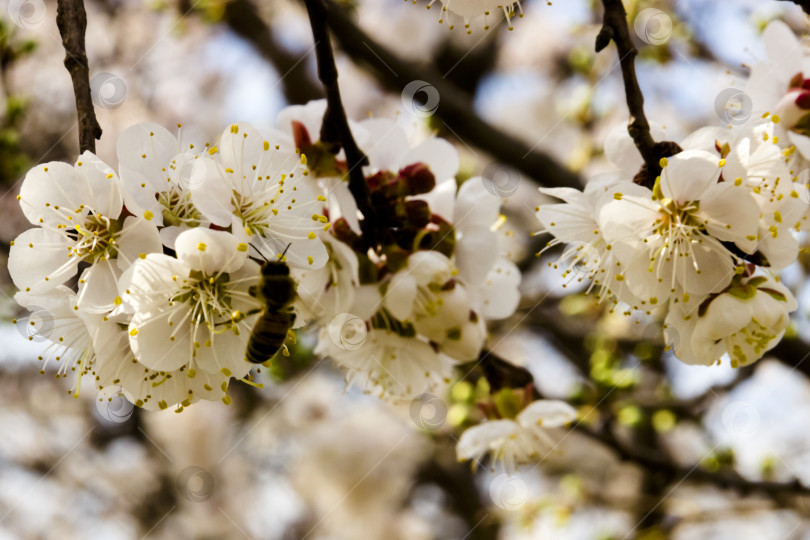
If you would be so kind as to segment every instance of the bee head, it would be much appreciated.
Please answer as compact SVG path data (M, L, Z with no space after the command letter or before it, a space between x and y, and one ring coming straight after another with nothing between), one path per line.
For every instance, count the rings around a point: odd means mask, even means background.
M289 267L286 263L278 261L268 261L261 266L262 277L288 276L290 275L290 271Z

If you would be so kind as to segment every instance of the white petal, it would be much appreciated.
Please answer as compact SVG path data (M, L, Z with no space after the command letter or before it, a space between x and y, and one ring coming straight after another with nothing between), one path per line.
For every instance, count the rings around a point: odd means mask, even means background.
M239 241L235 236L227 232L197 227L183 232L177 238L175 244L178 259L193 269L200 271L209 276L222 272L232 272L242 267L248 257L247 246Z
M58 286L76 274L79 261L76 256L68 257L68 248L73 244L64 236L54 232L38 228L34 228L25 231L17 237L10 249L8 264L8 271L15 285L22 290L43 291Z
M496 263L483 282L479 287L470 289L470 294L479 315L488 320L498 320L511 316L517 308L521 297L518 287L520 280L520 271L514 264L505 259L501 258Z
M605 140L604 147L606 157L615 165L620 168L628 175L633 176L638 172L643 163L643 159L629 134L627 124L623 123L613 127L609 132Z
M205 173L201 181L191 186L192 203L211 222L222 227L231 226L233 208L231 200L233 191L232 175L225 175L220 172L220 167L214 160L207 158L200 158L205 167Z
M473 177L464 182L458 190L454 212L453 224L455 228L462 230L466 227L473 227L478 226L491 227L497 220L500 212L501 198L494 195L487 190L482 177Z
M706 227L709 233L721 240L735 242L745 253L753 253L757 245L758 220L760 212L759 206L748 190L744 188L735 186L728 181L708 187L700 201L700 209L698 214L701 219L707 220Z
M579 203L584 197L584 193L577 189L564 187L560 188L549 188L541 187L537 189L545 195L563 200L567 203Z
M791 29L782 21L775 19L770 22L763 32L762 38L768 58L774 70L773 76L778 76L781 80L786 81L796 74L801 73L803 66L803 47Z
M457 458L460 460L466 460L478 457L491 450L495 450L500 443L518 432L519 428L515 422L510 420L491 420L469 428L463 432L457 444L456 448Z
M577 418L577 411L566 402L557 400L537 400L520 412L517 418L518 423L525 428L530 428L542 425L544 427L559 427L567 424L573 421Z
M312 142L317 142L320 138L320 131L322 122L326 109L326 101L325 99L311 101L304 105L292 105L285 108L280 112L277 118L279 129L286 132L291 132L293 120L299 122L305 126Z
M719 157L700 150L684 150L683 152L667 158L667 164L661 172L661 188L664 196L676 201L680 204L694 200L700 200L704 191L717 182L721 172L719 165Z
M425 141L408 151L400 160L396 169L401 169L409 165L421 162L425 164L429 167L435 178L437 185L448 179L454 179L459 167L459 160L458 153L453 145L444 139L434 138Z
M451 178L442 182L438 182L437 186L429 193L414 197L415 199L426 200L432 213L441 217L450 223L453 221L457 184L455 179Z
M733 143L734 134L729 129L719 127L707 126L699 129L689 135L681 141L680 146L684 149L700 150L711 153L716 153L716 142L725 143L723 142Z
M137 359L148 368L158 371L173 371L190 362L192 358L193 345L188 320L190 307L183 310L163 311L155 314L136 312L129 327L130 344Z
M498 238L496 233L485 227L465 229L464 235L455 245L454 256L460 276L465 283L471 285L476 285L482 282L486 277L499 254Z
M77 302L80 309L90 313L103 314L112 311L116 305L116 299L119 295L118 282L121 275L121 270L113 261L103 260L94 264L83 272L81 276L77 298Z
M128 216L124 221L122 230L118 239L118 251L117 260L119 268L123 271L135 261L150 253L163 253L162 244L157 226L141 217Z
M180 151L179 144L174 135L160 125L153 123L140 123L125 129L119 136L117 144L117 153L121 178L127 192L134 202L143 210L149 210L155 213L156 200L154 196L157 192L165 190L171 161ZM135 210L127 205L131 212Z
M795 146L798 151L806 160L810 160L810 137L803 135L793 131L788 131L788 137L791 143Z
M414 302L417 292L417 282L411 275L406 272L398 272L389 281L383 301L385 306L392 314L396 318L402 321L411 321L414 307Z
M22 184L20 192L20 203L22 211L28 220L35 225L48 224L68 224L67 215L73 216L76 209L80 208L80 204L88 204L89 200L88 195L76 181L73 167L67 163L57 162L51 162L43 165L39 165L28 171ZM78 214L75 219L79 219L86 215L87 210Z
M367 132L373 143L363 148L369 158L370 166L373 170L398 170L397 166L409 147L407 137L404 131L392 121L388 119L379 118L361 121L359 125Z
M734 265L730 254L723 248L709 245L705 240L700 244L692 244L692 251L697 268L695 268L692 257L678 257L678 261L675 261L677 277L686 292L696 294L707 294L723 290L731 281L734 275Z

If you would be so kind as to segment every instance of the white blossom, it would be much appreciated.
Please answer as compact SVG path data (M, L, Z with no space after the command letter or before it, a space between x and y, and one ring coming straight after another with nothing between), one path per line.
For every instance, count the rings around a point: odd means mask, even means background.
M489 192L485 186L483 177L473 177L464 182L457 191L454 177L437 184L433 191L421 197L428 202L432 211L447 220L453 226L455 241L452 260L458 270L458 276L470 295L472 309L486 320L497 320L512 316L521 298L518 289L520 281L520 271L503 253L503 243L499 229L506 219L500 214L502 199Z
M619 278L626 280L628 288L645 303L654 305L682 292L699 295L723 290L733 277L736 258L722 242L732 242L745 253L753 253L757 245L757 222L759 208L749 191L730 182L718 182L723 162L708 153L697 150L686 150L667 159L660 176L660 191L656 193L635 184L622 184L611 191L613 199L600 208L598 219L607 243L606 249L616 250L618 259L623 262L623 270Z
M394 400L411 399L423 393L445 387L449 382L454 362L448 356L435 352L429 344L413 334L412 330L377 328L371 327L361 347L348 347L331 339L326 328L322 329L315 353L331 357L339 367L345 370L348 382L359 387L365 392Z
M161 244L157 228L142 217L124 215L121 183L114 171L91 153L85 151L74 166L59 162L53 162L35 167L26 175L18 198L25 216L36 227L23 232L12 244L9 259L9 271L15 284L22 290L28 292L44 292L66 282L78 272L80 262L91 264L90 268L83 276L83 280L100 283L92 302L84 297L84 290L80 290L79 301L85 303L85 308L100 313L112 309L116 291L108 285L117 283L121 273L142 255L161 251Z
M630 305L637 305L638 301L622 279L623 264L606 240L601 225L597 219L599 209L612 200L612 194L608 192L609 188L618 184L611 178L603 176L589 181L582 192L572 188L540 188L541 193L563 200L563 203L539 205L536 215L546 232L553 236L545 249L561 244L567 244L559 260L548 265L563 268L563 277L580 281L587 278L593 281L591 287L598 287L600 299L615 295ZM639 188L625 182L627 188L635 191Z
M176 239L177 258L161 254L151 254L135 263L123 280L121 297L134 311L128 330L130 344L136 359L148 369L163 372L171 372L185 368L190 376L200 370L213 374L219 373L240 378L250 371L251 364L245 361L244 352L260 304L250 293L250 287L259 281L259 266L248 258L246 245L229 233L199 227L182 232Z
M768 275L735 280L728 290L707 299L681 302L673 305L666 319L665 333L668 343L672 345L678 358L686 363L709 365L716 363L728 353L732 367L741 367L755 362L778 343L789 323L789 313L796 309L797 303L789 289Z
M555 444L546 429L564 426L577 418L577 411L563 401L553 400L538 400L529 405L519 413L515 419L506 419L490 420L469 428L461 435L456 447L458 461L477 460L490 453L495 463L502 463L508 472L514 472L517 465L528 462L538 456L542 458L553 450Z
M322 214L325 198L314 195L301 179L308 174L303 158L292 152L276 148L248 123L232 124L224 131L217 146L210 148L207 153L212 157L203 160L205 171L203 179L192 186L192 201L202 214L214 224L221 227L232 227L233 234L256 249L264 258L276 260L286 249L286 259L291 266L321 268L329 256L317 233L328 226L328 218Z
M304 268L292 268L292 274L297 284L296 290L297 296L294 306L297 314L296 327L315 322L325 323L350 308L354 302L356 291L359 284L358 268L359 264L357 254L348 246L327 233L321 233L321 238L329 254L329 259L323 267L318 269Z
M171 248L177 235L185 229L202 225L207 226L208 222L194 205L191 197L191 188L204 179L205 167L199 160L199 153L206 149L191 143L182 147L179 140L162 126L152 123L141 123L131 126L122 132L117 141L117 154L119 162L119 172L124 186L124 199L127 209L135 215L141 216L162 228L160 232L164 244Z
M61 285L39 294L18 292L13 299L20 305L34 312L28 322L33 327L29 331L29 339L43 339L49 343L37 359L42 363L40 373L44 374L52 362L57 364L56 376L66 378L70 372L76 375L71 390L75 398L79 396L83 376L94 373L97 358L92 339L100 327L101 317L79 309L75 292Z
M202 369L196 370L185 364L174 370L151 369L137 359L130 345L130 336L127 328L115 323L101 324L93 342L96 353L95 371L96 385L99 390L115 389L136 406L149 410L163 410L178 404L177 412L201 399L230 401L230 397L226 393L230 377L221 372L213 373Z

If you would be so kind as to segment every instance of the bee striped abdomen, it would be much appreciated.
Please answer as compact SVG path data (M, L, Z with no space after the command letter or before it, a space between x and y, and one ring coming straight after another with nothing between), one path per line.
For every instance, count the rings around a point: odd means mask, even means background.
M264 310L256 321L247 345L246 354L246 360L252 363L263 363L271 359L284 345L288 332L292 327L296 317L291 304L295 298L295 283L291 277L289 267L285 262L275 261L266 261L261 268L261 278L257 287L251 294L264 304Z
M246 358L251 363L264 363L275 355L283 345L286 339L288 330L292 327L295 319L295 314L291 312L279 312L265 311L257 320L247 345Z

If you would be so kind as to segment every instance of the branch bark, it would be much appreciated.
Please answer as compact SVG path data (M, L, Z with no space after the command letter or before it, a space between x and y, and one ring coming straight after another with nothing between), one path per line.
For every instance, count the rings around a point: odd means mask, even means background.
M363 235L369 245L373 245L377 227L376 213L371 203L369 191L362 169L363 166L368 164L368 158L358 147L351 132L341 98L338 82L338 73L326 22L327 14L323 0L304 0L307 9L315 43L319 78L326 92L327 106L322 125L320 139L324 143L343 148L347 162L349 179L349 188L363 217L361 224Z
M644 165L635 179L636 183L652 188L656 177L661 173L660 159L680 152L681 148L672 141L656 142L651 135L650 126L644 112L644 98L635 71L635 60L637 52L630 36L627 20L627 15L622 0L602 0L604 8L603 25L596 39L596 52L600 52L607 47L611 40L616 44L624 83L627 104L630 116L628 131L644 161Z
M736 471L728 470L714 472L704 470L697 464L693 466L682 466L667 458L664 453L655 448L638 448L625 446L613 433L608 424L604 423L601 429L579 423L572 426L573 430L611 449L620 460L632 462L653 474L663 474L670 482L688 479L699 483L710 484L723 488L733 489L743 494L755 492L765 493L776 500L786 496L810 497L810 487L804 486L797 479L789 482L755 481L748 480L739 475ZM498 388L506 386L517 388L525 387L533 378L530 372L503 359L491 351L483 350L478 361L458 366L464 372L473 373L472 364L488 377L493 374L496 383L492 388ZM535 399L545 398L533 384Z
M446 79L433 66L421 65L403 60L362 31L332 0L325 0L328 24L342 48L354 62L367 66L380 84L399 94L410 81L424 81L437 90L440 97L435 113L454 134L463 135L463 142L483 150L501 162L519 170L540 185L555 187L568 187L581 188L582 184L578 175L545 154L536 151L521 141L486 122L475 113L475 108L469 96Z
M66 54L64 64L71 76L76 104L79 128L79 140L80 152L88 151L95 152L95 141L101 137L102 130L97 120L92 100L89 77L89 68L85 45L85 34L87 23L85 8L82 0L58 0L56 21L59 29Z

